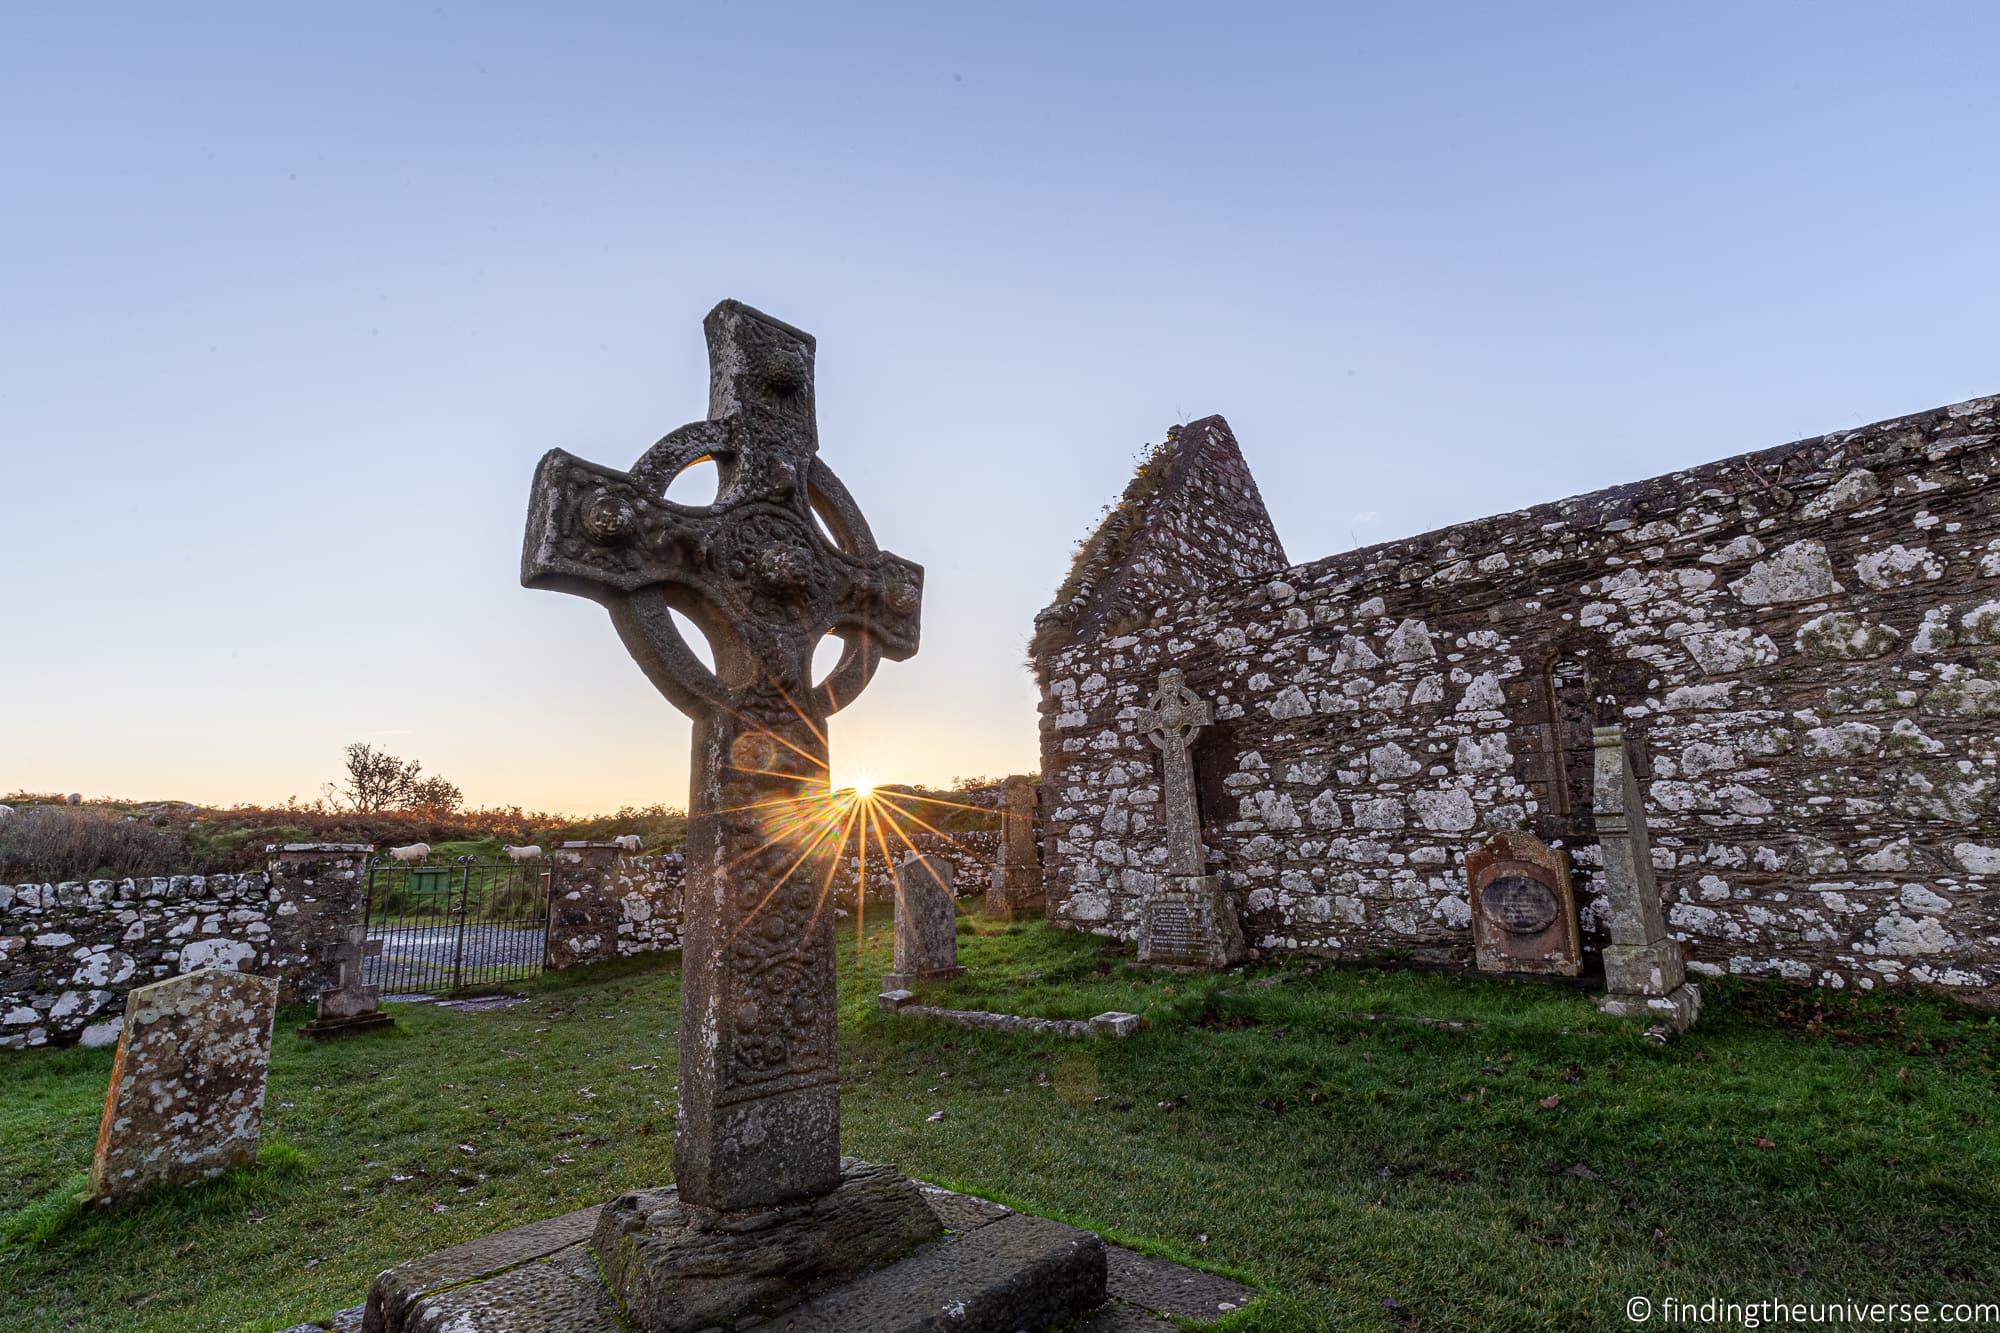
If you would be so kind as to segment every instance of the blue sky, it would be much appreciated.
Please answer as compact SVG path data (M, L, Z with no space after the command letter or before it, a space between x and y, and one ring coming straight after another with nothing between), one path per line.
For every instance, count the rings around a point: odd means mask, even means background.
M1021 663L1031 619L1142 447L1179 419L1229 417L1295 561L1998 390L2000 84L1981 70L2000 33L1993 6L788 6L34 6L1 10L0 413L8 565L0 589L0 786L220 801L311 796L355 738L381 743L457 780L472 800L578 811L686 797L688 727L628 660L598 606L517 586L518 547L533 462L554 445L618 467L705 408L700 316L721 297L742 299L818 334L822 447L888 547L928 566L924 649L834 722L837 776L936 781L1035 765L1034 688Z

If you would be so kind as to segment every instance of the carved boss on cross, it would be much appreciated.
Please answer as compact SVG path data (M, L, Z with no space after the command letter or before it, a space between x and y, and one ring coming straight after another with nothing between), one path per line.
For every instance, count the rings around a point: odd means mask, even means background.
M523 560L523 584L588 596L608 607L623 641L658 688L686 713L742 708L746 691L772 686L795 708L821 715L837 710L862 691L883 656L902 661L917 650L922 567L878 549L856 504L817 453L812 336L735 302L723 302L704 321L711 357L710 417L665 435L623 473L553 449L537 470ZM717 463L720 485L713 504L689 507L664 498L677 474L708 458ZM806 699L813 648L829 633L842 638L845 650L833 672ZM713 673L690 651L668 611L680 611L703 630L716 657Z

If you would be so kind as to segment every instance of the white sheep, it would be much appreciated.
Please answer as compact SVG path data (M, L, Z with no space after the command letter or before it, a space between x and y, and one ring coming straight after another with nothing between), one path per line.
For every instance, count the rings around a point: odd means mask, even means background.
M78 793L69 793L65 799L65 803L71 806L79 806L82 802L82 796Z
M5 804L0 804L0 819L12 818L16 813L13 807Z
M431 852L430 844L424 843L416 843L404 846L389 848L390 855L398 861L408 863L426 860Z
M642 850L642 839L637 835L628 834L617 836L611 840L615 845L627 852L636 854Z
M543 849L538 845L517 846L513 845L503 845L503 850L510 859L517 862L532 859L544 857Z

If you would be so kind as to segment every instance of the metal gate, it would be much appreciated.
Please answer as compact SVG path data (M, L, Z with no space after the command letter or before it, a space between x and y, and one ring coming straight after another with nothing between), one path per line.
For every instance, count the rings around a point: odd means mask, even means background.
M369 861L365 923L369 939L381 941L381 954L366 961L366 980L387 995L402 993L448 994L538 976L545 967L549 904L547 862L536 860L519 862L463 856L448 862L409 863L377 857Z

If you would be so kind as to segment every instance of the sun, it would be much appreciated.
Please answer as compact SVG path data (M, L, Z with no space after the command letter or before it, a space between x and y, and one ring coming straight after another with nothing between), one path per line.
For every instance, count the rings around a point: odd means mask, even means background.
M841 790L851 791L856 800L870 798L878 784L877 780L867 776L858 776L845 783Z

